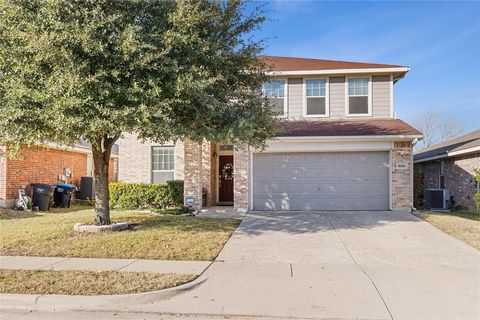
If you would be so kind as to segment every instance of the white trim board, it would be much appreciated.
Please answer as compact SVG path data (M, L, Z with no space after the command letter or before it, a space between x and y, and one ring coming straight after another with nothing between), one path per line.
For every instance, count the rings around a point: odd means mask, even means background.
M342 141L344 142L337 141L269 141L266 150L260 150L254 149L253 153L272 153L295 152L349 152L372 151L388 151L393 149L393 141Z
M393 67L391 68L373 68L351 69L342 69L320 70L303 70L281 71L270 71L265 73L268 75L274 76L277 75L281 76L296 75L322 75L345 74L357 74L388 73L405 73L411 70L407 67Z
M418 135L369 135L367 136L305 136L283 137L276 137L271 141L309 141L307 140L314 141L373 141L393 141L391 140L400 141L412 141L416 138L420 138L424 136Z

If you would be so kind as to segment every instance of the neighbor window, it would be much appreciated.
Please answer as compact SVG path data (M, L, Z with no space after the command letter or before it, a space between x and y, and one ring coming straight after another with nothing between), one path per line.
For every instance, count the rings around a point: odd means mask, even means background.
M306 94L306 108L305 113L310 116L315 115L327 115L326 97L326 93L327 81L324 79L309 79L305 80Z
M285 115L285 80L274 80L264 83L263 88L264 95L269 98L273 105L274 111L280 115Z
M162 146L160 147L152 147L152 183L164 183L169 180L174 180L174 146Z
M441 160L440 162L439 179L439 185L440 189L444 189L445 187L445 178L444 174L445 166L444 160Z
M348 81L348 115L365 115L369 114L369 78L349 78Z

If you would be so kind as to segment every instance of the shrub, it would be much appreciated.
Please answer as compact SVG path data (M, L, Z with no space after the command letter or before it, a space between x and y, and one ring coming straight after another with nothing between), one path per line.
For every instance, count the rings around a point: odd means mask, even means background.
M123 182L110 183L109 187L110 191L110 202L112 207L129 210L144 209L156 210L157 209L162 209L173 206L180 206L183 202L183 181L176 181L166 184L133 183L121 183ZM179 201L179 195L181 191L181 200Z
M174 205L179 207L183 206L184 198L184 181L182 180L171 180L166 182L169 188L170 196Z

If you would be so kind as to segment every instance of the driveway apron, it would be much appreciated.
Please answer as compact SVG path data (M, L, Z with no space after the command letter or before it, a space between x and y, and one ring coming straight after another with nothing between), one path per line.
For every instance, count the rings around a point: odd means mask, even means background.
M251 212L230 239L214 263L204 274L205 282L193 290L167 300L152 304L152 308L166 312L187 312L191 313L310 318L367 319L478 319L480 315L479 305L480 297L480 258L479 251L447 235L425 222L408 213L400 212Z

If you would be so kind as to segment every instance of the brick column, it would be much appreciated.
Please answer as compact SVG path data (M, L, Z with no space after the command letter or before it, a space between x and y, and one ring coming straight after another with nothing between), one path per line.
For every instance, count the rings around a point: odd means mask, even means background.
M5 207L7 206L6 202L7 194L6 190L7 186L6 187L7 181L7 174L6 170L7 164L7 158L1 153L6 152L6 147L4 146L0 146L0 207Z
M392 152L392 209L398 211L410 211L413 206L413 148L411 142L407 141L402 141L400 142L394 142L394 148Z
M212 172L212 142L205 141L202 145L202 188L206 189L207 194L206 203L203 204L203 206L212 206L212 195L213 191L211 182Z
M184 143L179 140L175 142L174 156L175 156L174 164L175 170L174 175L174 179L181 180L185 179L184 178L184 169L185 165L184 158L185 151L184 150Z
M234 209L238 211L247 212L250 208L250 172L251 168L250 159L250 153L248 148L243 149L239 149L235 148L233 157L234 161Z
M184 146L185 157L184 182L184 203L187 207L191 205L187 203L187 197L193 197L193 208L197 210L202 208L202 148L201 144L198 144L191 141L185 141Z

